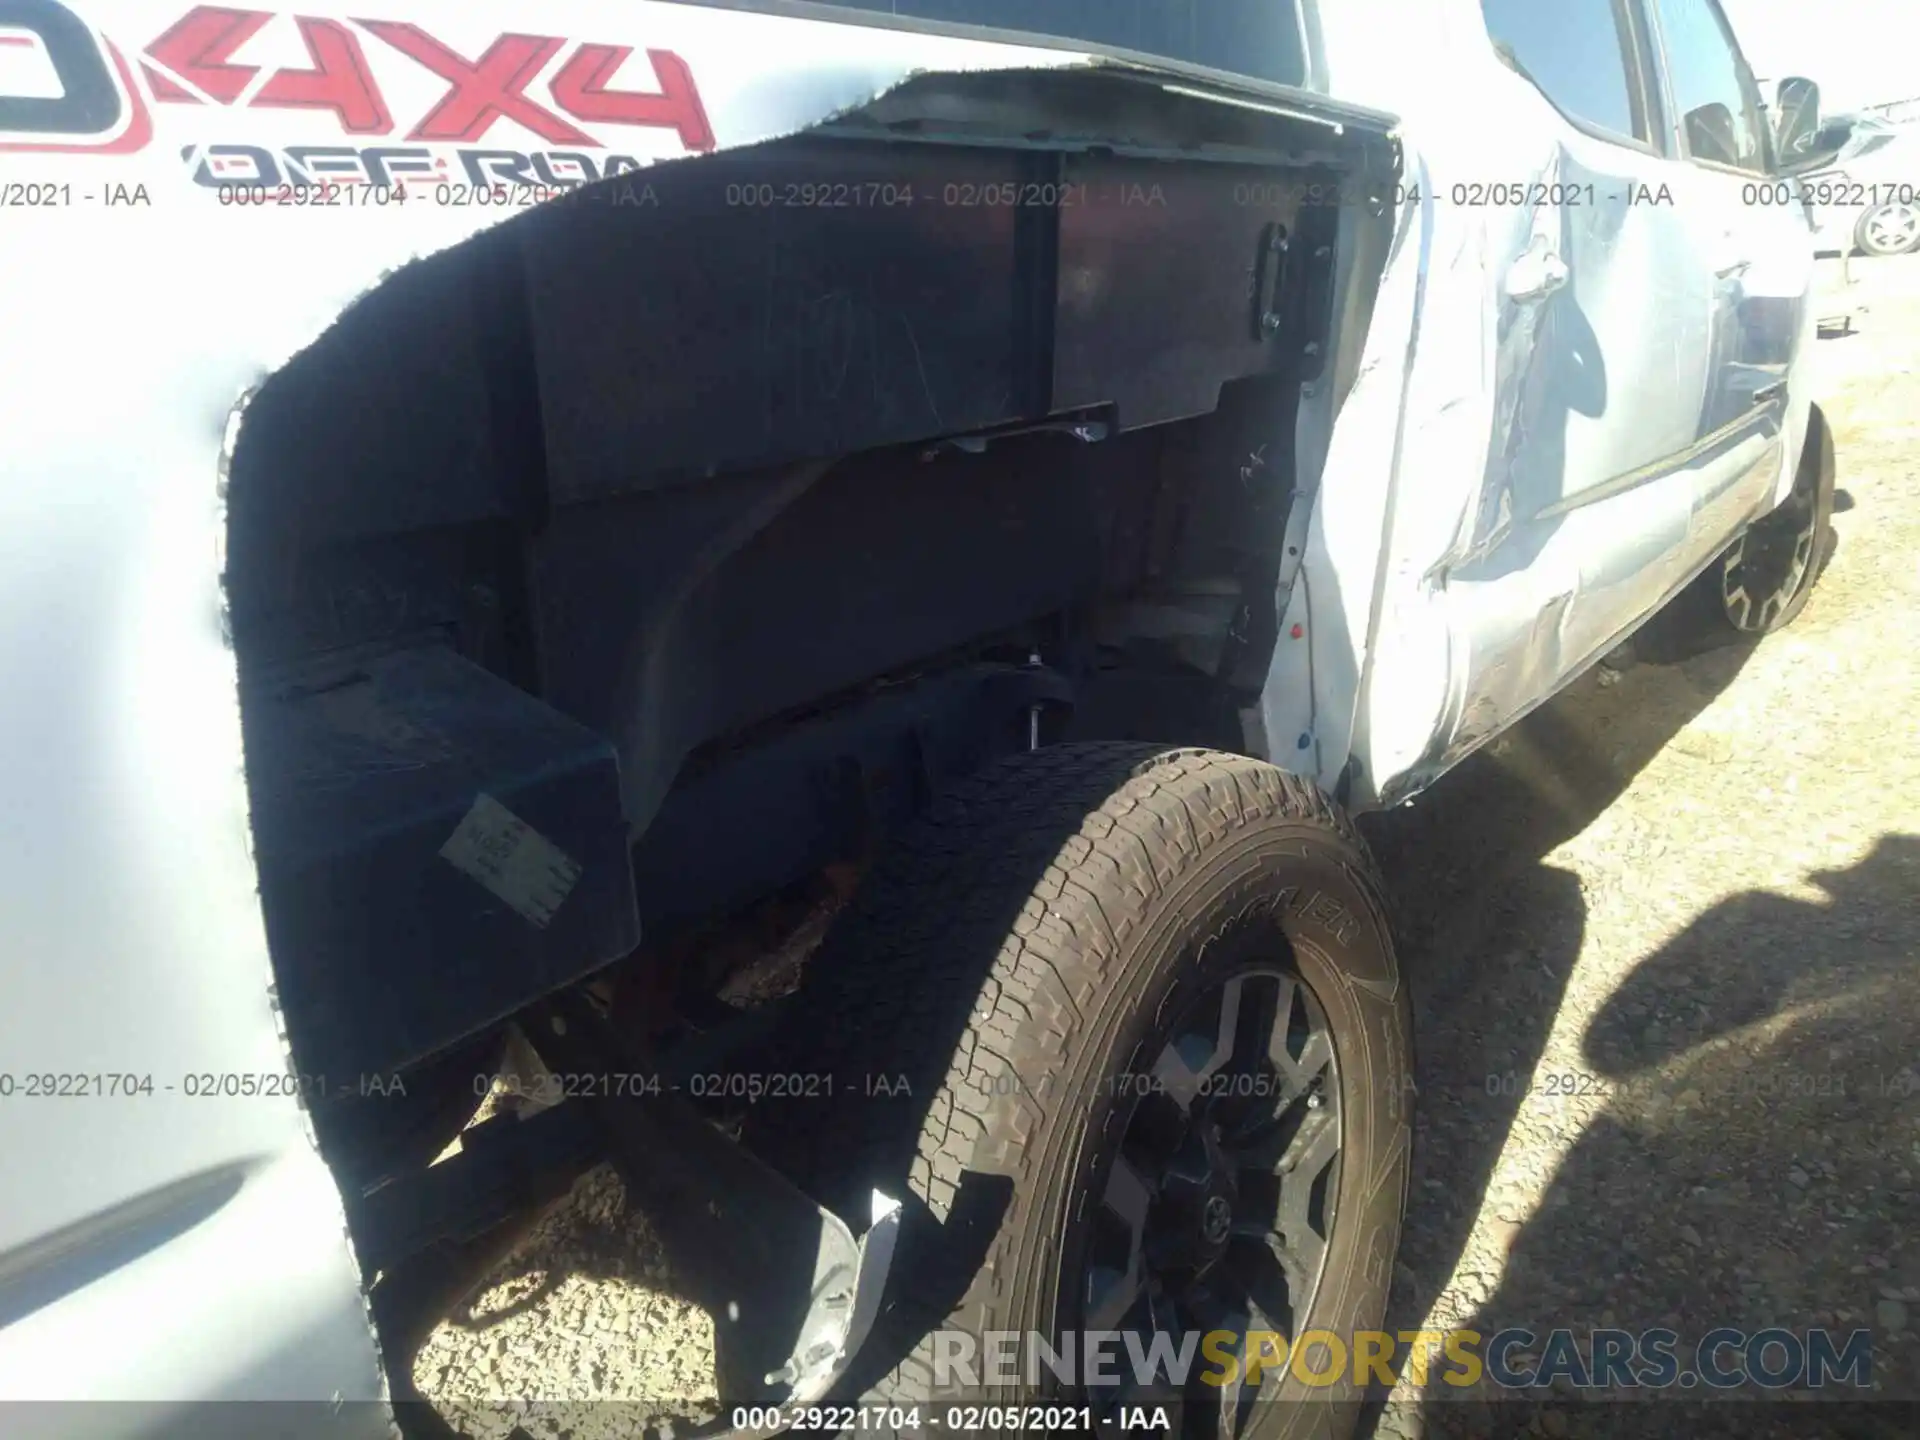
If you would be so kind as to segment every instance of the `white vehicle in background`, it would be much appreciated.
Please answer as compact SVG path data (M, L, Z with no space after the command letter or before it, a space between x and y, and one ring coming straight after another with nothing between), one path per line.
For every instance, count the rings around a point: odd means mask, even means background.
M1848 253L1852 248L1870 256L1904 255L1920 249L1920 123L1891 121L1870 115L1833 117L1823 127L1814 149L1834 148L1830 163L1803 173L1801 180L1816 227L1816 244L1820 253Z

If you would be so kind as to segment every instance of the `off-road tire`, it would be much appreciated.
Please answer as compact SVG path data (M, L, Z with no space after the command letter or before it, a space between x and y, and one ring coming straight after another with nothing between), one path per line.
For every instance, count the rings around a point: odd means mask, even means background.
M1251 930L1306 981L1324 1011L1336 1054L1343 1125L1336 1210L1308 1326L1344 1334L1381 1325L1407 1190L1412 1095L1410 1019L1375 866L1351 822L1314 787L1263 762L1227 753L1105 743L1054 746L992 764L944 797L891 846L809 967L777 1063L821 1079L806 1098L760 1105L748 1122L747 1141L844 1216L865 1218L875 1187L904 1201L905 1217L881 1322L833 1399L902 1405L934 1396L931 1330L1060 1332L1077 1326L1072 1288L1086 1196L1100 1194L1125 1100L1113 1077L1136 1073L1157 1017L1238 952L1221 937ZM1352 1428L1356 1396L1350 1383L1309 1388L1288 1377L1279 1399L1259 1411L1262 1437L1343 1436ZM987 1389L966 1399L1032 1402L1045 1395Z

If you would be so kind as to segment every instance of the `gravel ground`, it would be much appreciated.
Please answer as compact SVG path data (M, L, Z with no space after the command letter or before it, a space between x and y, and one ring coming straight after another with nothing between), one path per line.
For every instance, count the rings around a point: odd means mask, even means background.
M1874 1330L1874 1379L1885 1395L1914 1395L1920 1326L1920 258L1856 264L1854 335L1821 341L1822 395L1837 426L1840 548L1812 603L1791 629L1749 652L1596 671L1410 807L1368 825L1395 888L1408 971L1416 991L1422 1120L1392 1323L1400 1329L1666 1325L1689 1341L1720 1324ZM419 1355L414 1381L460 1428L475 1436L628 1433L656 1406L544 1408L529 1416L510 1401L654 1401L662 1411L711 1395L712 1323L677 1297L644 1224L625 1208L618 1180L604 1168L590 1176ZM1405 1382L1367 1423L1382 1439L1475 1428L1550 1435L1621 1434L1619 1409L1509 1412L1490 1419L1454 1392ZM1648 1434L1763 1433L1747 1406L1728 1425L1652 1405Z
M1716 1326L1872 1329L1875 1380L1883 1396L1914 1398L1920 1317L1920 726L1914 616L1920 613L1920 259L1855 264L1856 333L1820 341L1821 398L1835 424L1841 490L1850 498L1833 563L1797 624L1752 650L1594 672L1409 809L1371 827L1396 893L1415 996L1421 1113L1410 1212L1395 1293L1395 1328L1668 1327L1688 1346ZM1413 1385L1406 1373L1376 1431L1383 1437L1472 1430L1603 1436L1626 1433L1621 1407L1488 1415L1442 1384ZM1631 1426L1635 1434L1764 1433L1753 1407L1647 1406Z

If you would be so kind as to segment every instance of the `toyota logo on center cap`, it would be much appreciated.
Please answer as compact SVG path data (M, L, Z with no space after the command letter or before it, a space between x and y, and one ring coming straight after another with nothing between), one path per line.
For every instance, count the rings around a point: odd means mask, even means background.
M1225 1196L1215 1195L1206 1200L1202 1217L1202 1236L1209 1245L1222 1244L1229 1235L1231 1224L1231 1207Z

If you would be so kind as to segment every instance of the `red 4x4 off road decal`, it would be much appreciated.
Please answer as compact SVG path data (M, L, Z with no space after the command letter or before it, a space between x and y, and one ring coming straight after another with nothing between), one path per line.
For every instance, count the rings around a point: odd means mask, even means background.
M158 104L321 112L344 137L400 137L417 144L475 146L502 120L569 152L604 150L608 141L587 126L671 129L688 152L713 149L714 135L691 70L677 54L663 49L645 50L657 90L613 89L610 83L636 48L518 32L501 34L475 53L464 53L415 23L369 18L336 19L197 5L144 47L141 69ZM0 44L40 47L51 64L57 97L0 94L0 134L11 132L25 142L7 148L128 150L145 144L153 132L144 101L117 52L58 0L0 0ZM398 121L369 60L369 46L395 52L443 85L442 93L423 113ZM311 64L266 68L237 57L254 37L275 24L292 28ZM572 157L570 169L591 178L594 165ZM538 82L557 58L561 62L543 87Z
M413 23L357 18L351 23L448 83L446 93L405 135L412 141L474 144L482 140L495 121L508 118L551 144L593 148L601 141L524 92L569 41L559 37L511 33L499 36L479 56L469 59ZM677 55L665 50L648 50L659 91L609 91L605 82L634 53L631 46L581 44L547 86L558 109L583 122L673 128L688 150L711 150L714 138L689 68ZM277 70L247 103L256 108L329 108L348 134L388 135L395 126L354 30L341 21L295 17L312 68ZM147 47L148 68L156 99L176 103L200 103L175 77L220 104L233 104L258 74L258 67L232 62L233 54L276 17L267 12L198 6Z
M66 7L53 0L0 0L0 76L19 74L36 82L23 89L0 79L0 137L17 136L14 140L0 139L0 151L131 153L144 147L152 137L150 118L125 59Z

